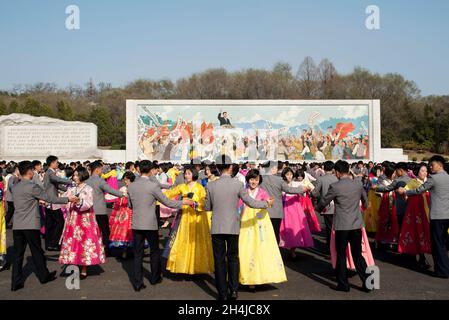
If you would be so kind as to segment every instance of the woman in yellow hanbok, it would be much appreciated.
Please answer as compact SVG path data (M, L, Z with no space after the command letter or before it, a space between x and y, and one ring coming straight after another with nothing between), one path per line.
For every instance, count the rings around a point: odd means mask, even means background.
M204 206L206 192L203 186L197 182L198 176L198 172L193 168L188 167L184 170L185 183L179 185L172 189L165 191L165 195L169 198L174 198L179 196L191 198L195 203L195 207L187 206L183 206L178 230L174 242L167 260L167 269L173 273L190 274L202 274L214 272L214 264L210 229L206 212Z
M365 228L366 232L375 233L378 229L378 224L379 216L378 214L382 200L382 194L376 192L370 188L368 192L368 206L365 210L363 215L364 215ZM373 170L375 174L369 174L370 185L374 185L378 183L378 178L382 173L382 167L378 166Z
M3 182L1 176L1 172L0 175L0 271L4 271L7 267L6 258L7 251L6 238L6 224L5 215L4 194L4 187Z
M267 209L254 209L247 206L241 202L241 226L239 240L240 284L250 286L253 290L255 285L274 283L278 283L287 281L283 262L269 215ZM249 171L246 176L246 180L249 185L248 192L250 196L257 200L267 200L270 198L267 192L258 186L263 181L258 170L254 169Z

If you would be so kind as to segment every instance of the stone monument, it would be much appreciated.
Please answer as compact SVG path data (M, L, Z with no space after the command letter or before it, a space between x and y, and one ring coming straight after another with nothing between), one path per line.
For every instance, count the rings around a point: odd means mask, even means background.
M44 159L50 154L58 156L61 159L102 159L102 153L97 147L97 125L90 123L75 121L67 121L46 117L36 117L26 114L11 114L4 116L0 116L0 158L7 160L23 160Z

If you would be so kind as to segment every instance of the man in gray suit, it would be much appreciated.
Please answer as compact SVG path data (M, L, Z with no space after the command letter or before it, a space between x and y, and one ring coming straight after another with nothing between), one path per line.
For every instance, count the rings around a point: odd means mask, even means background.
M64 227L64 219L62 211L59 207L55 207L53 203L49 203L45 210L45 248L49 251L59 251L60 249L59 243ZM58 198L58 191L66 191L67 186L74 184L71 180L61 178L56 175L56 170L58 167L58 158L55 156L49 156L46 160L48 167L48 169L45 174L43 184L45 191L49 197Z
M273 226L278 244L280 239L279 237L280 227L284 214L283 204L282 197L282 192L289 194L301 194L309 190L307 188L297 187L291 187L284 181L282 177L277 175L278 163L273 161L271 161L266 164L262 166L266 170L266 174L262 176L263 180L260 186L263 189L275 200L272 208L268 208L269 215Z
M435 155L430 160L430 166L432 174L428 178L426 182L416 189L406 191L403 187L398 190L399 193L409 196L417 195L430 190L430 223L431 241L432 255L434 263L434 273L435 277L449 279L449 259L446 244L448 237L447 232L449 228L449 174L444 170L445 158Z
M334 221L335 239L337 258L335 271L338 284L336 290L340 291L349 292L350 289L347 277L346 250L349 242L352 255L357 272L363 283L363 291L371 291L366 287L367 271L367 265L365 260L362 255L361 242L362 244L362 234L361 230L364 226L364 221L360 207L360 199L367 208L368 202L366 193L360 181L351 179L349 172L349 164L345 161L337 161L334 168L339 181L330 185L328 193L320 200L319 211L321 211L333 201L335 205Z
M103 164L99 161L95 161L90 164L91 177L85 182L93 189L93 206L97 223L99 227L102 237L102 241L105 248L105 252L106 256L109 256L109 245L108 247L110 233L109 222L107 207L105 200L105 193L108 193L117 197L123 197L124 193L109 186L104 179L101 178L103 168Z
M132 183L128 188L128 206L133 210L132 223L132 228L134 240L134 273L133 286L135 291L140 291L146 287L143 283L143 266L144 246L145 238L150 246L150 253L151 275L150 283L154 285L162 281L159 243L158 222L156 211L156 202L159 201L167 207L178 209L182 209L182 205L193 205L193 200L186 198L181 201L173 201L167 198L162 192L159 184L150 179L151 171L155 164L147 160L140 161L141 178Z
M331 161L326 161L323 166L325 173L324 175L317 178L316 187L310 194L314 197L324 197L327 193L331 184L338 182L338 180L333 171L334 167L334 163ZM324 219L325 224L326 240L326 254L330 254L330 242L334 211L335 209L334 204L332 201L328 206L323 209L320 213Z
M266 201L258 201L250 197L241 182L232 178L232 160L227 156L222 156L217 158L216 162L221 174L219 179L207 184L206 190L205 211L212 211L212 224L211 229L215 271L215 279L219 300L233 299L237 299L237 294L239 278L238 241L240 230L240 217L238 213L238 208L239 200L242 199L244 203L253 208L266 208L271 207L273 203L273 199Z
M33 175L32 182L36 183L37 184L41 187L44 188L44 185L42 180L41 179L42 164L41 161L37 160L33 160L35 161L32 161L33 169Z
M19 171L22 179L13 188L12 193L15 209L13 228L14 256L11 290L15 291L23 288L24 284L22 269L24 255L27 245L29 245L39 281L43 284L55 280L56 271L50 273L47 268L44 253L41 247L40 230L40 223L39 200L51 203L60 204L64 204L69 201L74 202L78 201L78 198L71 196L67 198L63 197L59 198L47 193L38 185L32 182L33 174L33 167L31 161L23 161L19 163Z

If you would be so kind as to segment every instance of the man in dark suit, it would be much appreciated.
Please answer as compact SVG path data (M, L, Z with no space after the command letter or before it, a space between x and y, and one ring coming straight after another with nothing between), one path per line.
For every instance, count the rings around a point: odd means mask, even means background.
M43 284L52 281L56 279L56 270L50 273L47 268L44 253L41 247L40 230L40 223L39 200L56 204L65 204L69 201L74 202L80 200L72 195L67 198L54 196L53 194L46 193L40 186L31 181L33 177L33 164L29 161L23 161L19 163L19 171L22 179L12 188L12 195L15 208L13 228L14 256L11 290L15 291L23 288L24 284L22 269L23 262L26 246L29 245L39 281Z
M220 156L216 161L218 169L222 172L220 178L207 184L206 190L205 211L212 211L212 224L211 229L215 271L215 279L219 300L237 299L237 295L239 280L239 267L238 250L240 227L240 218L237 212L240 198L247 205L254 208L267 208L272 206L274 201L272 198L267 201L259 201L254 199L249 196L243 185L239 180L232 178L232 163L230 158L226 156Z
M367 196L362 184L359 180L352 180L349 171L349 166L348 162L339 160L335 165L334 170L339 181L330 185L328 192L320 201L319 210L321 211L333 201L335 205L334 221L335 239L337 258L335 271L338 284L336 290L340 291L349 292L350 288L347 278L347 273L346 250L349 242L351 249L351 254L359 276L363 283L363 291L372 291L366 287L367 271L367 265L365 260L362 255L361 242L362 244L362 232L361 230L364 226L364 221L360 207L360 199L367 208L368 202Z
M231 126L230 119L229 121L227 112L223 112L219 111L221 112L218 115L218 119L220 123L220 126L225 126L223 125Z
M49 251L59 251L60 249L59 243L64 227L64 219L62 211L59 207L55 207L53 203L49 203L45 210L45 248ZM61 178L56 175L56 170L58 167L58 158L55 156L49 156L46 160L46 164L48 165L48 169L45 174L43 184L45 191L49 197L57 198L59 190L63 191L67 190L67 186L74 184L71 180Z

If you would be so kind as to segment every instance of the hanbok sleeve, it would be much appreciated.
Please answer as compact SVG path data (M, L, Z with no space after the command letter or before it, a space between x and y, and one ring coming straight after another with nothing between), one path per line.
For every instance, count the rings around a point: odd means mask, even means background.
M198 184L196 187L197 191L198 198L196 210L199 211L205 211L205 206L206 192L204 187Z
M166 197L170 199L173 199L182 194L181 185L177 185L177 186L171 189L164 190L163 192Z
M87 188L81 192L80 195L80 203L76 205L76 208L80 211L86 211L90 209L93 205L93 193L91 188Z

